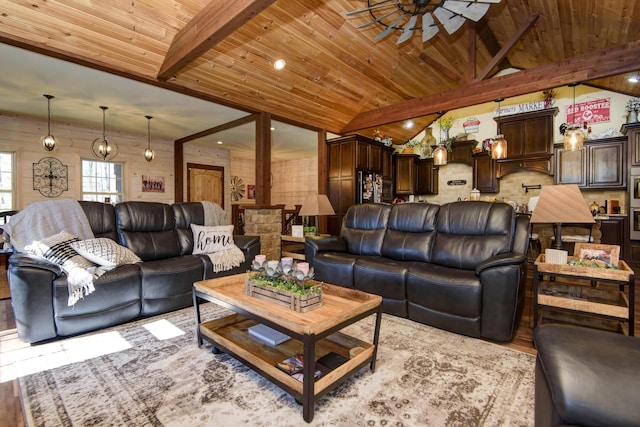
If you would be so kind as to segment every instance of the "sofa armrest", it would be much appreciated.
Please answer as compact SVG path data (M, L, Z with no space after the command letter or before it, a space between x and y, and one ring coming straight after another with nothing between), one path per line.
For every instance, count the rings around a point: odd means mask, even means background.
M253 247L260 244L260 236L238 235L234 235L233 237L235 245L244 252L247 252Z
M28 343L37 342L57 337L57 333L54 319L53 300L53 283L56 278L61 275L62 271L58 265L50 263L41 258L20 253L11 256L9 261L8 278L17 331L20 339Z
M526 254L509 252L510 253L504 253L488 259L479 264L474 271L479 275L483 271L487 269L492 268L511 265L518 265L526 261Z
M348 252L347 242L342 237L336 236L329 236L325 237L321 236L307 236L305 239L305 260L313 266L313 260L318 253L330 251L331 252Z
M9 266L13 266L17 268L24 267L28 267L46 270L52 273L56 276L59 276L63 274L63 271L60 265L51 262L44 258L29 254L25 253L14 253L9 259Z

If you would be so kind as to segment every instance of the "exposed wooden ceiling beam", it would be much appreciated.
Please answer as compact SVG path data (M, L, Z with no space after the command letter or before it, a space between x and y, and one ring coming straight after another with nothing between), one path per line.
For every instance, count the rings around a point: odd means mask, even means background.
M586 82L590 80L636 71L640 68L640 57L636 54L640 48L640 39L626 44L534 68L495 78L472 83L432 95L414 99L377 109L360 113L342 129L341 133L347 133L435 113L479 104L497 99L517 96L559 87L574 82Z
M526 32L531 28L538 18L539 14L533 12L518 30L507 42L486 66L482 72L477 75L476 80L484 80L499 63L505 58L507 54Z
M176 140L174 144L182 144L198 139L217 133L240 126L253 121L257 120L258 114L251 114L223 124L212 128L207 129L191 135L186 136Z
M500 51L501 47L495 35L490 28L486 19L481 19L479 22L475 23L476 32L482 42L490 54L494 57ZM498 67L501 69L512 68L511 64L507 58L504 58Z
M167 80L188 64L209 50L214 46L272 4L276 0L214 0L209 3L177 33L169 48L157 77L160 80Z
M458 83L462 83L462 79L460 75L451 69L443 65L434 59L430 57L423 52L419 53L419 59L420 59L451 80Z

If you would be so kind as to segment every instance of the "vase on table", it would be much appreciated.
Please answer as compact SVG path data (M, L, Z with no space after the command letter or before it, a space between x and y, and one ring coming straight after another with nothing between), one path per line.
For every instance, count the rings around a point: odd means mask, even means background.
M637 110L633 109L631 110L630 110L628 115L627 118L627 123L634 123L638 121L638 117Z
M449 138L449 128L446 128L442 129L442 141L440 142L444 142L448 140Z

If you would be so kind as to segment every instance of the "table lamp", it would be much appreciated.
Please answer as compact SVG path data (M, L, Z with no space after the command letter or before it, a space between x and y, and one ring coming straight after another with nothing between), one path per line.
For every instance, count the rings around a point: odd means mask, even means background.
M556 225L554 249L563 249L561 237L562 233L562 223L596 223L582 195L578 186L574 184L568 185L555 185L543 187L532 215L530 219L530 223L551 223Z
M299 212L299 215L304 216L316 216L316 235L319 235L319 215L335 215L335 212L327 196L323 194L316 194L314 195L307 196Z

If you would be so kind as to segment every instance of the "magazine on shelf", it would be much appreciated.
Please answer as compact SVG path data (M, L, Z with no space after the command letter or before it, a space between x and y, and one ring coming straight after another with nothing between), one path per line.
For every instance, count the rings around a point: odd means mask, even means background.
M298 353L278 363L277 367L302 383L303 379L304 357L302 353ZM323 375L332 370L316 362L315 366L314 379L318 379Z
M252 336L266 343L274 346L285 342L291 338L287 335L282 333L274 329L262 324L257 324L253 326L248 328L248 333Z

